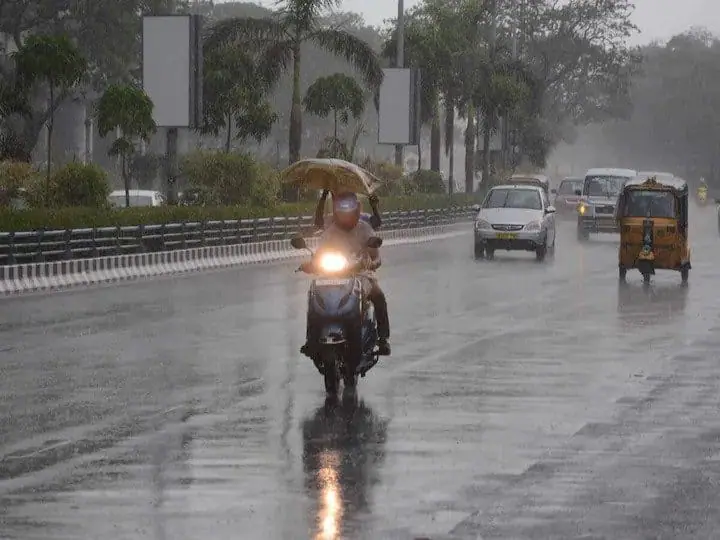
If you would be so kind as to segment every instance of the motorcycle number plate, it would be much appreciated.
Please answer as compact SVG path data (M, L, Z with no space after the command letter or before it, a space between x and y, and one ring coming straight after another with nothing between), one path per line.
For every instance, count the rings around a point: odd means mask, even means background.
M318 286L340 286L347 285L349 280L345 279L317 279L314 283Z

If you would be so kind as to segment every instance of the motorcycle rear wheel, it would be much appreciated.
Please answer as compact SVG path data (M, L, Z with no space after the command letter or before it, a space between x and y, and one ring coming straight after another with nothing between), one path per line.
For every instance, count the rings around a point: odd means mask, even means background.
M338 372L338 360L336 351L332 350L327 350L322 353L322 359L324 371L324 382L326 393L330 395L334 395L337 394L339 387L340 375Z

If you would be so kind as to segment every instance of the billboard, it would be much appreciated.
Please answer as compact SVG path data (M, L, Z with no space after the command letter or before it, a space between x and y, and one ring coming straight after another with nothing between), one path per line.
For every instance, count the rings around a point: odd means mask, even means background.
M389 68L383 70L384 76L379 95L378 144L407 145L418 145L420 125L419 103L420 91L420 72L416 69Z
M202 115L202 50L200 30L200 17L196 15L172 15L168 16L143 16L142 52L142 68L143 88L154 105L153 117L158 127L173 128L196 127L200 124Z

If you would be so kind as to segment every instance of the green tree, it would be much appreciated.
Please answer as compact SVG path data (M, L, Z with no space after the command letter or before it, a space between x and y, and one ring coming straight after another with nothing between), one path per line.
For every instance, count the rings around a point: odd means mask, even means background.
M55 36L31 36L15 55L19 82L22 88L29 89L39 84L45 84L48 94L48 101L47 108L49 112L47 127L47 181L50 182L51 166L52 139L54 120L54 112L59 102L63 100L71 88L78 84L85 73L87 68L87 62L70 39L65 34Z
M355 119L359 119L364 112L366 97L363 91L354 78L338 73L330 76L318 78L308 89L303 102L306 111L324 119L332 113L334 126L332 146L337 147L340 142L338 129L340 123L347 125L351 116Z
M136 152L135 139L147 140L157 129L152 115L153 109L153 103L142 89L129 85L120 85L116 84L108 87L97 103L97 122L99 135L104 137L109 133L119 129L120 137L114 141L107 153L112 156L121 156L121 173L123 178L126 197L126 207L130 206L129 190L130 186L130 176L129 169L131 158Z
M346 31L322 26L320 17L330 9L339 5L340 0L280 0L281 8L275 18L234 18L219 22L211 30L206 43L210 49L224 43L238 43L257 48L265 48L264 69L272 70L292 64L292 99L290 115L289 150L289 160L292 164L300 158L302 138L302 100L301 81L302 45L308 42L344 58L359 71L372 91L377 91L382 81L382 71L378 57L369 44Z
M231 143L233 138L243 141L250 137L260 143L268 136L277 117L268 100L268 94L278 79L280 72L271 70L261 70L258 61L245 51L236 46L229 46L209 51L204 66L204 124L201 132L218 136L222 128L226 130L225 151L230 153Z

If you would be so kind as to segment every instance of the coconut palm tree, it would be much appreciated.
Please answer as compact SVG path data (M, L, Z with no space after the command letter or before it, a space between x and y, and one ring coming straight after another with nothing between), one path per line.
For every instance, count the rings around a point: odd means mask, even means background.
M205 44L212 48L231 43L238 43L265 50L264 67L269 70L285 69L292 63L293 75L293 86L290 116L289 151L289 160L291 164L300 158L302 138L302 91L300 87L301 77L301 46L308 42L345 59L359 72L372 92L376 92L382 82L383 74L379 60L369 44L341 29L324 27L321 23L321 17L328 10L341 4L340 0L279 0L280 8L272 18L235 18L223 20L211 28Z

